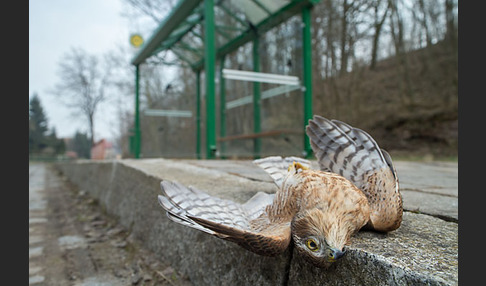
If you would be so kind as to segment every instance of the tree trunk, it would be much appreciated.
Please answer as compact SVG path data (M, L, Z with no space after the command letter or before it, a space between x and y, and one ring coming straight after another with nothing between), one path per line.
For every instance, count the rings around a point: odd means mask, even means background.
M403 36L404 27L403 26L403 21L398 11L397 4L398 0L389 0L392 12L390 18L391 16L391 30L394 43L396 56L402 76L402 80L398 82L400 82L400 87L402 95L402 102L404 106L408 109L413 108L414 102L413 92L411 87L411 83L408 62L406 58Z
M90 136L91 146L94 146L95 142L94 135L94 112L89 114L89 122Z
M347 14L349 9L349 5L347 1L348 0L344 0L343 3L343 12L341 16L341 42L340 46L341 50L341 61L340 70L339 74L342 75L346 73L347 72L348 60L348 55L349 57L347 45L348 39L348 25Z
M335 53L334 43L335 39L334 35L334 31L335 27L334 26L335 12L333 8L332 1L328 0L326 3L329 15L328 14L327 29L327 37L326 41L327 49L327 53L328 59L330 56L330 65L326 64L327 67L326 72L326 78L334 76L336 73L337 67L336 51ZM329 63L329 60L326 61Z
M390 7L389 3L386 7L381 19L379 17L379 10L378 12L379 5L381 1L379 2L378 2L374 8L375 12L374 32L372 46L372 52L371 57L370 70L374 70L376 68L377 56L379 44L379 40L384 22L385 22L389 9L390 11Z

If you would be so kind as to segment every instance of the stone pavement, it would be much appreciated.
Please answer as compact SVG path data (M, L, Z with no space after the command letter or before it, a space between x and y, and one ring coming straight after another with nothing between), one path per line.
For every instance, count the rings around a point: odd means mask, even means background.
M29 284L34 284L44 282L45 277L42 273L42 264L35 258L43 255L44 248L42 245L45 239L45 225L47 221L46 214L46 208L47 202L45 198L44 185L45 169L40 165L33 165L31 169L29 165Z
M75 184L97 199L106 210L119 218L121 225L130 230L133 236L160 259L167 261L176 269L188 276L192 283L199 285L216 285L220 284L243 285L452 285L458 285L458 216L457 163L432 162L428 163L414 162L395 162L403 196L405 211L402 224L398 230L385 234L362 230L354 237L347 253L333 268L324 271L305 263L294 253L287 251L278 257L262 257L247 251L236 245L169 221L157 201L161 180L171 180L196 187L213 195L243 203L258 191L275 192L275 186L264 172L249 161L213 160L176 160L158 159L126 160L116 161L83 161L58 165L60 170Z
M450 162L407 162L399 161L395 163L400 182L400 187L406 210L432 215L447 220L458 222L458 164Z
M452 221L458 221L458 166L457 162L420 162L399 161L394 162L399 179L400 189L404 203L404 209L411 211L431 215ZM251 161L238 161L226 160L222 161L206 160L186 160L188 164L216 170L254 180L272 182L270 177L252 164ZM312 167L318 169L317 161L312 161Z

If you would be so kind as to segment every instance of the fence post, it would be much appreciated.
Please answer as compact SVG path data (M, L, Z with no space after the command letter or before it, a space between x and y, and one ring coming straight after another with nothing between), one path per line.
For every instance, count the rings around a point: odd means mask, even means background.
M200 126L201 116L201 104L200 83L200 70L197 70L196 73L196 155L197 159L201 159L201 130Z
M260 82L253 82L253 105L254 127L254 133L257 134L261 132L261 113L260 108L261 103ZM260 72L259 43L259 37L257 34L253 42L253 70L256 72ZM254 158L256 159L260 158L261 146L261 138L257 137L254 140Z
M225 87L226 89L225 83L225 79L223 76L223 71L225 63L225 56L222 56L220 60L219 80L220 90L220 137L222 138L226 137L226 106ZM221 159L225 159L226 146L226 142L222 141L223 142L220 142L221 155Z
M206 89L206 155L207 159L214 159L216 156L216 142L215 97L215 37L214 32L215 28L214 19L214 4L213 0L204 0L204 19L205 31L204 35L205 49L205 67Z
M139 74L139 65L135 65L135 106L134 139L134 157L136 158L140 158L141 144L141 140L140 119L140 109L139 102L140 104L139 93L139 88L140 90L139 81L140 83Z
M303 8L302 16L303 26L302 36L303 40L303 80L305 89L304 94L304 123L303 121L304 129L304 148L303 152L304 157L309 158L312 156L312 151L309 139L305 132L305 128L307 125L309 120L312 119L312 59L311 16L311 10L312 6L307 6Z

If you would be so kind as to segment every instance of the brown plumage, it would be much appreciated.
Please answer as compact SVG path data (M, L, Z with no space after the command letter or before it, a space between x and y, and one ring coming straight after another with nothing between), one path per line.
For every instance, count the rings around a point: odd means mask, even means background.
M169 218L179 223L236 243L241 246L260 255L273 256L284 252L292 241L300 254L317 267L327 267L342 256L351 236L365 226L378 231L392 231L400 226L402 214L402 205L397 176L390 157L385 151L380 149L374 140L365 132L338 121L331 121L319 116L314 116L306 130L321 170L311 170L309 161L301 158L273 156L253 161L272 177L278 188L274 195L259 192L244 205L214 197L196 189L184 186L176 182L163 181L161 184L163 195L159 197L159 201L166 211Z
M371 209L370 219L367 228L385 232L397 229L401 223L403 210L398 178L390 156L385 150L381 149L372 137L362 130L352 127L345 123L335 120L329 120L320 116L314 116L306 128L306 132L310 139L311 145L319 164L321 170L340 174L350 181L366 195Z

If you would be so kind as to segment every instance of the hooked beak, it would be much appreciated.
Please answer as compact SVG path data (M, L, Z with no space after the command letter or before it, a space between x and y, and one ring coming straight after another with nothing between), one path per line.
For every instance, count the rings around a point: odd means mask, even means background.
M334 262L335 261L340 258L345 255L346 250L341 251L341 250L333 248L331 248L331 255L330 260Z

